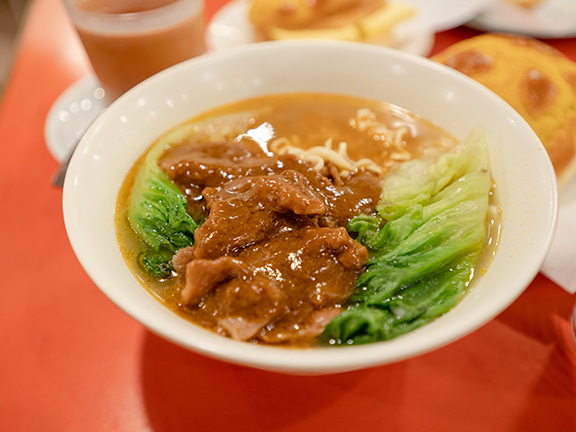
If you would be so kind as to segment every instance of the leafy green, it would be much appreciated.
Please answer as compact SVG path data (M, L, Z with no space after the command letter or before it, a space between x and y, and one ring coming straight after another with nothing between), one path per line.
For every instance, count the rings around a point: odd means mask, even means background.
M140 268L153 277L158 280L161 280L170 278L174 269L172 262L173 254L167 251L158 252L151 250L147 250L147 251L140 253L138 257L138 264Z
M424 158L403 163L385 179L377 216L360 215L349 222L347 231L357 234L357 239L369 249L370 253L366 271L358 278L356 291L350 300L350 306L327 326L320 340L338 343L365 343L390 339L420 327L448 311L460 301L472 277L474 267L486 238L486 222L491 181L487 147L483 131L478 129L470 134L460 151L443 155L434 160Z
M155 145L146 156L144 162L135 179L130 197L128 215L131 226L134 230L150 248L157 252L164 250L175 252L179 249L193 244L193 232L198 225L186 211L187 205L186 198L159 167L157 161L164 151L164 146Z
M186 198L158 166L158 160L165 150L167 139L157 142L146 155L142 165L137 173L129 199L128 216L131 227L150 249L139 256L139 264L142 269L157 279L168 277L171 271L171 258L177 250L192 245L194 240L193 234L198 225L187 212L187 203Z
M134 231L148 247L138 257L138 265L157 280L169 277L173 269L171 260L176 250L193 245L194 239L194 232L198 224L187 212L187 199L159 167L158 160L168 148L187 140L193 140L197 142L215 142L222 139L232 139L238 132L246 128L252 114L247 112L222 116L218 122L203 121L184 124L165 134L151 147L135 177L128 203L128 220Z

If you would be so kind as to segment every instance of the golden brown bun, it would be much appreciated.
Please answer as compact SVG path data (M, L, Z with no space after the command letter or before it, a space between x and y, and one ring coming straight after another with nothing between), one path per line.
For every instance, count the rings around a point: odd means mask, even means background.
M564 181L573 170L576 151L576 64L554 48L533 38L492 34L484 34L456 43L432 58L437 61L464 73L487 87L500 96L519 112L534 130L544 145L550 157L559 180Z
M260 40L311 39L326 39L380 43L386 44L390 32L395 25L415 15L416 7L405 3L383 0L252 0L249 16L251 22L254 26Z

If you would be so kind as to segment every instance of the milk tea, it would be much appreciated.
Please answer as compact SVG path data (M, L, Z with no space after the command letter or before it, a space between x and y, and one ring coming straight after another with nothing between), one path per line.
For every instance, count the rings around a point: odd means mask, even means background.
M73 5L67 5L79 35L92 64L94 71L106 93L107 102L111 102L138 83L160 71L204 52L203 2L199 0L69 0Z

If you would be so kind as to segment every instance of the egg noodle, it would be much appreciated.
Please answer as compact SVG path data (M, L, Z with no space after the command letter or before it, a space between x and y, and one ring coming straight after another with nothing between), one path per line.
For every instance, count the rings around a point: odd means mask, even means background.
M384 167L380 166L370 159L365 158L355 161L348 156L348 144L344 142L339 142L336 147L332 138L327 139L322 146L316 146L306 149L297 146L288 137L283 137L273 140L269 145L269 149L276 154L292 154L313 164L316 170L321 171L326 167L335 167L340 177L346 177L362 168L382 176L388 168L396 162L401 162L411 159L411 154L406 148L405 136L411 132L406 125L395 128L390 128L376 119L375 113L366 107L357 111L356 117L350 120L351 126L372 136L374 140L382 142L387 161Z

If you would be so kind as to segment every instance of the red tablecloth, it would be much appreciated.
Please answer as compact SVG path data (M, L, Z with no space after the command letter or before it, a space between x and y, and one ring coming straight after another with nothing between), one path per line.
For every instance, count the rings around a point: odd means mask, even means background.
M471 335L444 348L408 361L352 373L315 377L285 376L227 364L191 353L153 335L114 306L89 279L74 256L66 236L61 207L61 191L49 183L58 165L47 149L44 138L44 121L51 104L66 87L90 71L85 56L58 0L34 0L25 24L12 75L0 106L0 195L3 201L0 213L0 266L0 431L218 431L223 430L282 431L474 431L507 432L576 431L576 348L572 341L568 318L575 299L540 274L521 297L499 317ZM438 34L434 52L477 32L462 27ZM548 41L576 60L576 39ZM208 19L226 0L207 1Z

